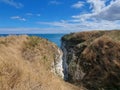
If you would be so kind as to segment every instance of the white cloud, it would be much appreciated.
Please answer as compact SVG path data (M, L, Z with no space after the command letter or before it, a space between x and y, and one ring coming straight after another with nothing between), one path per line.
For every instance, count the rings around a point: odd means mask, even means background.
M92 13L88 13L81 15L76 15L72 16L73 18L78 19L85 21L87 19L91 19L106 20L112 21L116 20L120 20L120 9L119 11L120 7L120 0L111 1L111 3L109 5L105 6L105 0L88 0L88 4L89 2L92 6Z
M89 7L93 9L91 10L95 13L97 13L101 11L105 6L105 0L87 0L88 4L89 2L91 6Z
M31 13L26 13L27 16L33 16L33 14Z
M38 13L36 14L30 13L26 13L27 16L38 16L38 17L42 15Z
M42 24L51 26L62 27L67 27L67 23L65 21L61 20L60 22L37 22L38 24Z
M79 1L71 6L74 8L80 8L84 6L84 2Z
M26 21L26 19L22 17L18 16L13 16L9 18L14 19L22 21Z
M12 6L16 8L20 8L23 7L23 4L19 2L15 2L14 0L0 0L0 2L2 2Z
M101 12L97 13L98 14L91 16L93 17L101 19L110 20L111 21L120 20L120 0L116 0L115 2L110 2L112 3L108 6L102 9Z
M106 0L87 0L87 3L91 4L90 5L89 9L90 8L92 9L90 13L88 13L77 15L72 16L72 19L70 20L66 20L51 22L39 22L39 24L44 25L42 24L46 25L50 26L50 27L59 29L68 31L69 32L83 31L88 30L105 30L120 29L120 9L119 11L120 7L120 0L111 0L110 4L108 5L104 4L106 3Z
M57 5L62 4L62 3L56 0L53 0L48 3L50 4Z
M64 21L54 22L39 22L39 24L41 24L42 26L42 24L50 26L54 28L58 28L57 29L61 28L61 30L65 30L69 32L83 31L86 30L105 30L116 29L120 28L120 21L116 21L114 22L105 20L97 21L92 21L94 22L89 21L85 21L83 22L79 21L75 22L74 20L69 20L71 21L66 21L62 22Z
M48 22L38 22L36 23L41 25L40 26L44 25L49 28L10 28L8 29L9 28L0 29L1 32L2 30L8 32L6 31L13 33L17 32L17 31L21 33L30 33L28 32L33 33L64 33L75 32L89 30L107 30L116 29L120 29L120 0L115 0L110 2L110 4L106 6L106 4L105 6L106 0L87 0L87 4L88 2L90 5L89 9L90 8L93 10L89 13L90 12L81 15L80 13L80 15L76 15L72 16L73 17L69 20L64 20ZM19 19L17 20L25 19L19 16L13 16L15 17L11 17L11 19ZM38 14L33 14L31 13L32 15L36 15ZM30 15L30 13L28 14Z
M60 28L59 29L53 28L26 28L22 27L24 28L0 28L0 34L34 34L38 33L43 34L48 33L46 34L50 33L52 34L55 33L64 33L62 32L67 33L69 32L65 30Z
M99 30L104 30L119 29L120 27L120 21L114 21L116 22L108 21L104 20L99 22L97 21L91 23L90 21L86 21L81 23L82 22L76 22L78 23L71 21L73 20L67 21L61 20L63 21L57 22L39 22L39 24L51 25L50 26L52 27L46 28L23 28L25 27L21 28L0 28L0 33L3 34L3 33L6 34L29 34L36 33L34 34L39 33L43 33L41 34L49 33L53 33L51 34L56 33L66 33L75 32L84 31Z

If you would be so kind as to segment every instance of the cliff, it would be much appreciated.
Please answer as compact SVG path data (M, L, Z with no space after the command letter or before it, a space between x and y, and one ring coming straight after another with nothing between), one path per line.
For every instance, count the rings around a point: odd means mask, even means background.
M85 32L73 33L66 35L62 37L62 45L61 47L63 51L63 59L64 65L63 63L65 77L64 75L64 77L67 81L79 86L83 85L85 87L90 90L120 90L120 31L118 30L115 30L111 31L95 31Z
M0 90L79 90L81 89L77 87L64 81L62 78L64 76L62 72L62 53L60 49L54 44L45 39L33 36L31 37L25 35L23 36L14 36L0 37Z

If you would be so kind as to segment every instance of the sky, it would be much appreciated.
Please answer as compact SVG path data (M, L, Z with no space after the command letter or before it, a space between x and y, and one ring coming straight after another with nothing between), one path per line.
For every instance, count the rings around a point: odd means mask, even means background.
M26 33L30 34L36 33L34 34L43 33L65 33L76 32L94 30L107 30L120 29L120 0L0 0L0 34L26 34Z

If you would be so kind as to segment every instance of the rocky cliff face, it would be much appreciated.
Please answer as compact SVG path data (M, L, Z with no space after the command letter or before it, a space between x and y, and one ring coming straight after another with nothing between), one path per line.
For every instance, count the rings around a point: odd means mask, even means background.
M58 48L57 47L57 52L55 53L55 57L53 62L52 65L52 72L57 75L63 79L64 78L63 67L63 58L62 60L63 55L62 51Z
M120 67L120 32L119 30L116 30L112 31L95 31L87 32L73 33L66 35L63 37L62 38L62 49L64 54L63 55L63 59L64 65L63 63L64 69L64 74L65 74L64 78L68 81L77 85L82 85L90 90L119 90L120 88L120 71L119 73Z

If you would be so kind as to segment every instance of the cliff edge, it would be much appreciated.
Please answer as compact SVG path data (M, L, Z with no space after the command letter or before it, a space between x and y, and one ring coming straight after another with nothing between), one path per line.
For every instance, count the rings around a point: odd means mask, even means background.
M45 39L37 37L31 36L31 37L24 35L22 36L14 36L0 37L0 90L81 90L81 89L75 86L64 81L61 77L63 77L61 65L61 54L62 56L60 49L54 44Z
M62 44L61 48L62 48L64 55L63 54L63 59L64 65L63 63L64 68L64 72L65 76L64 77L67 81L75 84L79 86L83 85L85 87L89 90L120 90L120 30L114 30L110 31L96 31L84 32L74 33L68 34L62 37Z

